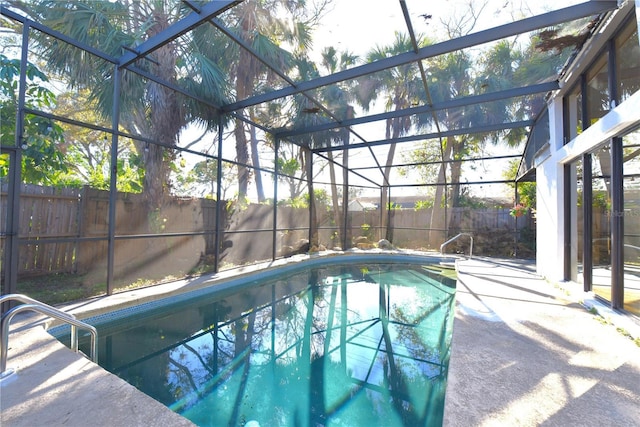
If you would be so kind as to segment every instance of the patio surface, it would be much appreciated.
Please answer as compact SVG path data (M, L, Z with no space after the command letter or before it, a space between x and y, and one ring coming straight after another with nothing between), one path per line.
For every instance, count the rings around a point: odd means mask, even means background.
M562 284L565 288L553 285L535 276L535 265L516 261L474 260L458 262L457 308L454 329L445 414L445 426L640 426L640 347L616 329L621 327L634 337L639 337L640 328L634 319L614 313L579 290L577 285ZM579 301L596 308L601 316L592 315Z
M445 411L445 426L640 426L640 347L616 329L621 328L634 337L640 337L640 326L635 319L612 312L589 295L552 285L534 274L534 264L522 260L475 259L458 261L457 305ZM162 426L187 426L191 423L81 356L72 352L46 333L42 326L34 326L35 318L14 322L10 337L8 367L16 369L16 373L0 387L0 426L11 426ZM95 304L120 304L127 298L135 300L149 292L179 292L184 283L128 292L77 305L72 312L77 314ZM590 313L578 300L596 308L601 316Z

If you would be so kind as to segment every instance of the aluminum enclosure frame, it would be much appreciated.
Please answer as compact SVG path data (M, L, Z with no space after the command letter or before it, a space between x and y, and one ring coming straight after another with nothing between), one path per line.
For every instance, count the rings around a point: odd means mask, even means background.
M425 139L441 139L449 136L517 128L530 128L536 120L529 120L464 129L442 131L436 119L437 132L375 141L367 140L353 130L351 126L399 117L431 113L443 109L466 106L527 95L550 92L560 88L557 80L549 82L467 97L441 103L430 103L419 107L341 121L333 117L334 122L302 129L267 128L244 117L242 109L301 93L331 117L330 111L308 92L312 90L414 62L421 65L422 60L489 42L590 16L602 14L615 10L618 6L615 1L592 1L524 19L422 48L311 80L296 83L287 78L285 73L254 52L250 52L272 71L287 82L287 87L222 105L217 105L135 66L135 61L142 59L153 61L151 54L157 49L171 42L199 25L214 25L230 37L244 49L250 48L216 19L218 15L243 1L212 1L199 8L189 1L182 1L194 11L136 47L123 46L124 52L120 57L114 57L77 41L15 12L6 6L0 6L0 14L12 20L22 23L24 32L22 51L23 65L26 61L29 44L29 30L34 29L92 54L113 64L116 75L125 69L209 106L223 116L238 118L273 135L278 144L285 141L299 145L314 155L332 151L371 147ZM360 141L344 147L311 148L295 141L290 137L337 128L346 128ZM8 223L7 235L11 243L5 252L5 293L15 293L17 280L15 268L18 256L18 225L15 216L19 201L14 201L9 217L14 219ZM47 114L26 109L24 97L24 76L26 71L24 66L21 75L20 95L16 125L15 153L10 194L19 195L20 171L16 164L22 143L24 113ZM109 220L108 294L113 291L113 253L115 246L115 228ZM113 146L117 147L119 138L124 135L118 131L118 108L115 104L112 128L103 130L111 134ZM112 184L110 192L110 219L114 218L116 193ZM400 0L414 45L416 41L407 15L405 2ZM381 176L385 177L382 165L371 150ZM391 182L370 182L381 187L393 187ZM357 171L339 164L347 172L359 175ZM118 158L115 147L112 154L112 162ZM213 158L224 160L221 151ZM218 240L220 229L217 223L216 236ZM125 135L135 140L141 136ZM115 175L112 171L111 182L115 183ZM118 87L114 91L114 99L117 99ZM218 189L222 173L218 173ZM425 90L429 90L428 84L424 81Z

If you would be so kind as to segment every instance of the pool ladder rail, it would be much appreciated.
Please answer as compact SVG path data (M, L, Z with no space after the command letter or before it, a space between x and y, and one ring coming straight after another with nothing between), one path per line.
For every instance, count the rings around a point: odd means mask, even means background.
M31 311L40 313L70 325L71 329L71 338L70 347L73 351L85 355L78 349L78 329L88 330L91 336L90 351L90 359L97 364L97 330L92 326L79 320L73 315L21 294L8 294L0 297L0 305L9 301L18 301L23 303L7 311L2 317L0 321L0 383L15 372L13 369L7 369L7 364L9 331L10 323L14 316L22 312Z
M466 236L468 236L470 240L469 259L473 258L472 257L473 249L473 236L471 233L467 233L463 232L458 234L445 242L440 246L440 252L443 256L444 254L444 250L445 246L457 240L461 237Z

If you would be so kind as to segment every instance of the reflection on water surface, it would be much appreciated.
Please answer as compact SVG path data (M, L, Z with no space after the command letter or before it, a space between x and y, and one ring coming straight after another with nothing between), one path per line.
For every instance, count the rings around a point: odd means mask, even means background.
M418 265L406 264L350 264L310 269L264 283L256 283L237 292L195 298L175 305L171 310L137 315L135 319L122 319L99 327L100 364L200 426L325 426L404 426L441 425L452 329L455 280L440 276Z

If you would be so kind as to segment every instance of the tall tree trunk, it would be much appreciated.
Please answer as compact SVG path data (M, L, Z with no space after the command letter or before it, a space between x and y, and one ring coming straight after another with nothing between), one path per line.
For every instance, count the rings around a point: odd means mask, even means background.
M240 420L242 403L246 396L245 392L247 388L250 370L251 354L251 341L254 333L256 312L253 309L247 318L246 333L244 331L244 321L236 321L236 332L235 357L238 358L242 355L242 373L238 391L236 393L236 398L234 402L233 409L230 419L229 425L241 425Z
M248 192L248 187L250 176L250 172L247 166L249 158L247 139L244 130L244 124L240 119L235 119L236 123L234 133L236 141L236 159L238 163L237 167L238 173L238 200L242 202L246 199Z
M164 147L154 144L148 144L144 149L143 159L144 159L145 174L143 182L143 192L147 207L147 211L150 213L160 208L164 197L165 185L168 178L167 175L163 157Z
M151 101L149 113L150 137L157 144L145 144L143 157L145 168L145 175L143 183L143 191L149 215L157 211L162 205L163 201L169 190L169 169L168 164L174 157L173 149L166 147L174 147L177 140L177 136L185 123L184 107L179 100L175 91L150 81L147 91L147 95ZM157 64L153 66L153 72L164 80L175 83L176 78L175 71L177 56L175 49L170 45L165 45L154 52ZM165 19L159 19L149 32L150 37L157 34L169 26ZM153 229L153 224L149 223L149 232L159 232ZM157 16L166 18L160 14Z
M341 241L341 246L343 250L350 248L352 243L351 218L348 213L349 195L349 156L348 149L350 134L348 128L341 129L343 145L346 148L342 151L343 165L343 210L341 213L343 216L343 233ZM350 119L354 117L354 109L348 106L347 113L347 118Z
M244 202L248 194L248 187L250 179L250 171L247 166L249 163L248 142L244 127L244 123L241 119L236 119L234 133L236 141L236 156L238 172L238 200ZM238 60L236 75L236 82L235 86L237 99L244 99L253 91L254 77L251 73L252 65L254 59L251 54L243 49L241 49ZM247 10L243 15L241 34L248 39L250 35L255 28L254 14L252 10ZM244 4L248 8L252 6L252 3L248 2Z
M429 246L432 248L438 248L446 240L446 225L445 210L442 203L446 204L445 181L446 171L447 165L446 161L450 159L454 142L448 139L444 151L442 161L438 175L430 226L429 235Z
M318 246L318 226L316 206L313 181L313 170L312 153L309 149L305 149L306 164L307 170L307 181L309 196L309 212L310 216L309 244L309 248L316 247Z
M461 177L461 169L462 163L458 161L450 163L451 176L450 193L450 206L453 208L460 206L461 190L461 185L459 184ZM465 141L455 139L455 137L449 137L449 141L455 141L453 144L452 153L459 153L465 145ZM458 216L451 213L449 216L448 230L452 230L457 231L459 226L459 220L457 220Z
M389 187L390 175L391 169L395 155L396 143L390 144L388 153L383 174L384 178L381 197L381 232L387 240L392 241L392 231L389 226ZM396 119L387 121L386 135L388 140L392 129L394 139L398 137L400 133L400 122Z
M389 148L388 154L384 171L384 178L385 182L382 191L383 215L382 219L382 223L384 235L386 240L392 241L392 237L393 231L390 226L389 221L389 207L390 203L389 198L389 189L388 185L390 176L391 168L395 154L396 144L392 143Z
M339 205L335 171L333 154L330 150L329 152L327 152L329 160L330 183L331 187L332 207L333 205L334 219L335 223L338 230L342 230L341 226L342 222ZM343 232L340 232L341 237Z
M461 161L451 162L450 171L451 169L451 207L458 207L460 204L461 187L459 183L461 176L461 168L462 164ZM454 137L449 137L448 141L452 143L452 153L459 153L463 148L465 144L465 140L458 140Z
M258 141L255 126L250 126L251 140L251 149L252 165L256 168L254 173L257 192L258 201L261 203L266 200L263 187L262 178L260 170L260 161L258 151Z

